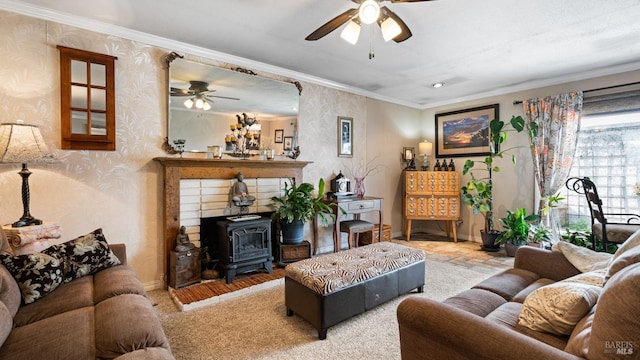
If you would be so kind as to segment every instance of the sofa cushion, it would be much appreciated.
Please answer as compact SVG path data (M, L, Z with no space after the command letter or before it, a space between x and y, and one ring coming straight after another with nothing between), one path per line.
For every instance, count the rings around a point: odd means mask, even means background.
M97 356L101 358L112 358L133 351L149 347L161 347L170 349L158 317L150 301L146 297L135 294L125 294L109 298L95 305L95 320L98 325L95 330Z
M584 317L577 323L572 332L566 347L565 351L577 356L585 358L587 357L589 343L593 319L598 305L596 304L590 311L588 315Z
M93 305L93 285L92 276L88 276L65 284L60 285L56 290L47 296L45 301L37 301L33 303L21 306L14 319L15 326L23 326L59 314L76 309Z
M499 325L508 327L511 329L561 350L565 348L567 341L567 336L559 336L545 332L537 331L528 328L518 323L518 318L523 306L521 303L509 302L498 308L484 318Z
M14 328L0 350L0 359L7 360L42 359L95 359L94 317L93 308L85 307L47 318L28 325Z
M537 289L550 284L555 283L555 281L551 279L545 278L540 278L532 283L528 286L519 292L513 297L512 301L520 303L523 303L527 296Z
M530 271L516 268L512 268L490 277L476 285L473 288L488 290L501 296L508 301L512 301L513 297L532 283L540 278L538 275Z
M13 316L10 311L5 305L4 303L0 302L0 347L6 339L9 335L12 329L13 325Z
M639 343L638 335L640 331L640 317L637 316L640 302L640 262L626 267L610 278L604 287L594 316L589 344L589 355L594 358L612 356L612 354L637 356Z
M64 275L60 260L58 257L43 253L32 254L15 256L0 254L0 258L5 266L16 280L21 291L23 303L29 304L37 300L56 289L64 280Z
M482 317L484 317L506 302L502 297L492 292L480 289L469 289L446 299L442 302Z
M590 310L597 302L602 287L579 282L561 281L540 288L531 293L525 300L518 320L519 324L537 331L542 331L558 335L570 335L576 325Z
M14 278L11 274L6 268L6 267L0 264L0 302L4 303L7 308L10 312L12 317L15 315L19 308L21 303L21 293L17 283Z
M134 269L126 265L119 265L101 271L93 275L94 285L94 291L93 300L96 304L106 299L117 295L126 294L137 294L146 296L146 293L142 284L138 278Z
M629 248L625 248L624 251L620 251L622 247L618 249L612 262L609 266L606 273L604 277L604 281L605 283L613 276L618 272L628 266L636 263L640 262L640 246L637 246ZM620 254L617 253L620 252Z

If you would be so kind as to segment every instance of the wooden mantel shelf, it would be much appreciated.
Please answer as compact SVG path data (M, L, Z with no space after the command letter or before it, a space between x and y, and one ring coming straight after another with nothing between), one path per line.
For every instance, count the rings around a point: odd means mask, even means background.
M293 160L277 160L223 159L164 157L157 157L153 159L163 166L164 189L163 208L163 230L165 253L165 275L164 279L166 288L170 270L169 261L170 252L176 248L175 240L180 228L180 179L233 179L241 171L245 178L294 178L297 183L301 183L303 179L303 168L312 162Z
M180 178L188 179L209 178L223 179L236 177L237 173L241 171L245 178L270 178L293 177L298 181L302 181L302 170L310 161L284 160L219 159L197 158L160 157L153 158L162 164L165 168L178 168L181 174Z

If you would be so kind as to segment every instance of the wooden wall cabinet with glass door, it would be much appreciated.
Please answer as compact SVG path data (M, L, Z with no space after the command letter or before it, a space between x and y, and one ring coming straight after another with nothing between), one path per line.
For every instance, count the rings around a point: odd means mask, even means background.
M460 178L458 173L454 171L404 171L404 196L403 200L404 230L407 241L410 241L412 220L441 220L445 221L447 238L452 230L453 232L454 241L457 242L456 222L460 219Z
M115 81L114 68L117 57L70 48L62 46L58 46L60 53L61 114L61 148L76 150L105 150L112 151L116 150L115 127Z

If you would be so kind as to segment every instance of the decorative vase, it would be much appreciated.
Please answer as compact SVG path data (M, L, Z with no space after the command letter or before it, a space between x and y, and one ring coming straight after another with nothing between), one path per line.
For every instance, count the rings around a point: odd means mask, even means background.
M365 193L365 191L364 178L355 178L355 183L354 192L357 196L361 198L364 197Z

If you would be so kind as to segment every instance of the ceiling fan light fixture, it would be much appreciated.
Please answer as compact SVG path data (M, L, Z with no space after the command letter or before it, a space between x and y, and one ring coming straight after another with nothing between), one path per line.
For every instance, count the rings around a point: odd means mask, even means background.
M207 111L207 110L211 109L211 105L208 103L210 102L204 101L203 110Z
M204 105L205 102L201 99L199 98L197 99L196 99L195 103L195 107L198 109L202 109Z
M190 99L188 99L184 102L184 106L187 108L191 109L192 108L194 104L193 100L189 98Z
M380 7L377 1L373 0L366 0L360 4L359 11L358 10L360 21L365 24L371 24L377 21L379 17L380 13Z
M387 17L380 25L383 37L386 42L392 39L401 34L402 30L398 23L393 19L391 17Z
M357 43L359 36L361 27L357 23L353 21L349 21L346 27L342 31L340 36L346 41L354 45Z

